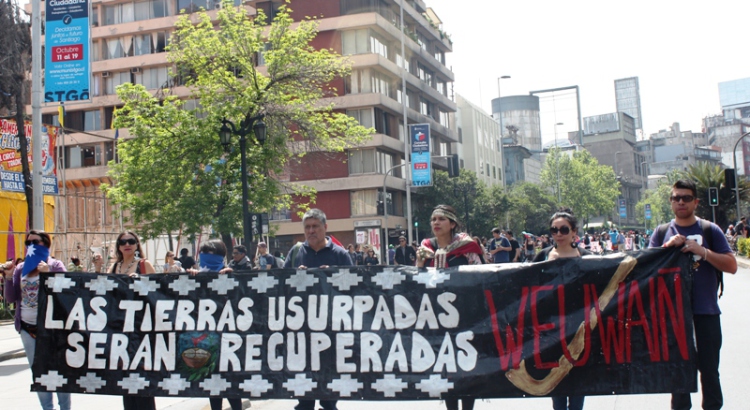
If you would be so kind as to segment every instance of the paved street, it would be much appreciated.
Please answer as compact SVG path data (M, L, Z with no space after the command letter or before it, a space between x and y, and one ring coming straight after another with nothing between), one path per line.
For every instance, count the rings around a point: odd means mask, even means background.
M748 409L745 395L747 371L750 366L750 355L745 348L745 344L750 338L750 329L747 325L748 297L750 293L750 269L741 267L737 275L725 275L725 295L721 300L724 340L722 352L721 374L725 397L725 409ZM25 357L0 361L0 402L3 409L37 409L39 405L35 394L28 392L31 374ZM662 410L669 409L669 395L631 395L587 397L586 409L625 410ZM549 398L528 398L478 401L476 405L476 410L505 409L544 410L552 409ZM342 410L378 409L408 406L410 410L438 410L445 407L438 401L399 402L395 403L342 401L338 407ZM121 408L121 398L113 396L75 394L73 398L73 406L77 409L107 408L112 409ZM208 401L204 398L157 398L157 409L196 410L208 409ZM0 325L0 356L21 348L21 343L11 324ZM264 410L291 410L296 402L289 400L253 401L252 408ZM693 394L694 409L700 408L700 394Z

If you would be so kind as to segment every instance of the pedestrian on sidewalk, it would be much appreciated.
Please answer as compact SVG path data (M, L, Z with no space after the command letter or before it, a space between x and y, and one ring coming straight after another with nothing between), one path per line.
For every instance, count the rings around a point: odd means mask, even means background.
M30 230L26 237L26 257L25 261L17 265L12 275L6 275L5 296L8 303L16 303L15 329L19 332L29 365L33 366L37 333L38 295L41 284L40 272L67 272L64 264L59 260L50 257L51 239L50 235L43 231ZM54 409L54 400L52 392L37 392L42 409ZM57 397L60 410L71 410L71 400L70 393L57 392Z

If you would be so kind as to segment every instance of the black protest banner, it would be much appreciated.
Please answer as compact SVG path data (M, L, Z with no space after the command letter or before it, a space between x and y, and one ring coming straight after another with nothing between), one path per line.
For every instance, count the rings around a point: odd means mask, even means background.
M118 276L74 273L46 274L40 295L39 325L33 389L102 394L153 396L214 396L260 398L419 399L457 396L500 397L686 392L697 390L690 299L692 279L688 257L673 249L655 249L632 253L530 264L466 266L438 271L387 267L358 267L304 270L276 270L243 274L151 275L135 279Z

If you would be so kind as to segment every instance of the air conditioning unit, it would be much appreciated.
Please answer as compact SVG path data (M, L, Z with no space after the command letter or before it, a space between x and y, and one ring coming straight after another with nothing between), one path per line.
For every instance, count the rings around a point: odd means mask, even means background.
M109 77L111 76L111 72L105 71L106 72L102 72L101 75L104 78Z
M220 1L214 4L216 5L214 6L216 10L220 10L222 8L222 4Z
M133 67L135 68L131 68L130 72L134 74L141 73L142 69L139 67Z

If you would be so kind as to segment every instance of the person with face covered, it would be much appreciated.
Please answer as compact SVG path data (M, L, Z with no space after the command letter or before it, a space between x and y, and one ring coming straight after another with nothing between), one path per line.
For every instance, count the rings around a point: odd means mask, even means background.
M33 365L35 353L38 317L38 294L41 283L40 272L66 272L66 268L62 262L49 256L52 242L50 235L44 231L30 230L26 236L26 256L25 261L17 264L11 275L6 275L6 280L4 292L7 303L16 303L15 322L15 330L19 332L29 365ZM54 409L54 400L52 392L37 392L42 409ZM71 406L71 398L69 393L63 393L58 392L57 396L59 405L61 410L69 410Z

